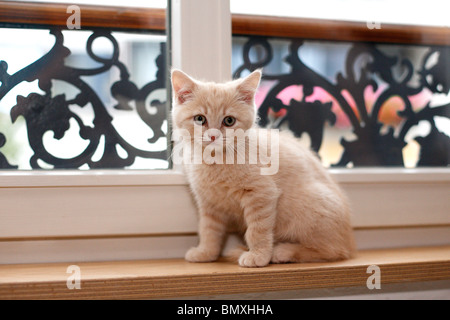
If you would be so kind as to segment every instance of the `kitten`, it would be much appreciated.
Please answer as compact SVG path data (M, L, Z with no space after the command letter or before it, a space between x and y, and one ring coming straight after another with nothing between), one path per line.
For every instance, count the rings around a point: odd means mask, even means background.
M208 262L217 260L222 250L226 235L230 230L237 231L244 235L248 250L241 252L238 262L241 267L261 267L271 263L326 261L342 260L351 257L355 249L347 199L314 154L300 145L297 139L287 132L280 132L278 136L267 135L268 129L256 129L254 96L261 78L261 73L258 69L245 78L218 84L195 80L181 71L173 69L172 74L173 104L172 119L175 131L182 130L189 136L180 143L184 151L198 148L204 157L200 161L193 161L192 152L184 160L184 169L199 210L199 245L186 252L186 260L193 262ZM249 134L235 147L236 137L228 138L227 134L230 129L261 133L257 135ZM271 143L278 143L271 155L271 163L262 163L260 153L270 154ZM274 164L275 174L265 173L261 170ZM256 161L250 162L251 151L257 150ZM251 149L250 144L257 141L257 149ZM247 147L243 154L238 148L242 146ZM229 165L230 158L236 161ZM207 149L213 146L213 151Z

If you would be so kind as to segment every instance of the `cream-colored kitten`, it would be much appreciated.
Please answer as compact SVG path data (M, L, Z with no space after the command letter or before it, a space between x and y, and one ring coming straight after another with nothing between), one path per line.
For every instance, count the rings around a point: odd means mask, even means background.
M232 230L241 232L244 236L248 249L239 256L239 265L247 267L261 267L271 263L330 261L349 258L354 253L354 243L348 202L336 183L332 179L314 154L305 148L289 133L281 132L276 139L268 135L269 131L265 129L254 129L260 133L256 138L249 133L236 147L224 148L237 142L238 137L227 139L227 130L239 130L249 132L255 127L255 113L254 96L261 78L261 71L255 71L245 78L222 84L208 83L195 80L179 70L172 70L172 82L174 101L172 118L175 131L182 130L185 138L181 142L184 151L190 150L190 156L184 158L184 168L199 209L199 245L186 253L185 259L192 262L208 262L217 260L222 250L226 233ZM264 174L261 169L273 166L276 161L276 174ZM260 156L263 152L270 155L271 163L262 163ZM195 148L201 151L202 159L194 161ZM251 152L256 152L257 161L251 161ZM249 147L257 140L257 149ZM240 147L246 147L243 159ZM235 157L227 158L226 153L233 153ZM271 143L277 142L277 146L273 149ZM226 160L235 159L233 164Z

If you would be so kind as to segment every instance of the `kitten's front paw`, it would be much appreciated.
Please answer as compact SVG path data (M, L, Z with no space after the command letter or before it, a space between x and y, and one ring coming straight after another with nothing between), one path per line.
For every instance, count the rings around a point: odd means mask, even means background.
M190 262L211 262L217 260L218 256L219 255L209 251L202 248L197 247L193 247L187 251L186 256L185 254L185 259Z
M239 265L243 267L263 267L269 264L269 263L271 259L271 255L257 252L247 251L249 252L245 252L240 256L239 261Z

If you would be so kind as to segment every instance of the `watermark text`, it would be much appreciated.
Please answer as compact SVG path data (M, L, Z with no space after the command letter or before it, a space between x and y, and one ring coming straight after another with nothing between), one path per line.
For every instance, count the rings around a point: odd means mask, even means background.
M81 289L81 270L79 266L75 265L70 265L65 272L71 275L67 278L66 284L68 289L71 290L77 289Z
M175 129L172 136L173 141L177 142L174 147L172 155L173 163L178 164L206 164L211 165L215 164L219 165L226 164L247 164L259 166L261 175L273 175L277 173L279 168L279 143L280 141L279 130L275 129L262 130L260 129L250 129L245 131L241 129L227 129L224 133L216 129L210 129L203 131L201 127L195 127L193 134L185 129Z
M370 290L377 289L381 289L381 270L379 266L375 265L369 265L367 269L366 273L371 274L368 278L366 282L367 288Z
M69 30L77 29L77 30L81 29L81 11L79 6L75 5L71 5L67 7L66 13L71 14L67 19L66 21L66 25Z

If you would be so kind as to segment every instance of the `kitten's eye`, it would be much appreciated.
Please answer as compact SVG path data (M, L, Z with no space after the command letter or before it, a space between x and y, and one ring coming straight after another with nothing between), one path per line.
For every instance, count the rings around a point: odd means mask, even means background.
M234 125L236 121L236 119L235 118L231 116L228 116L224 118L223 123L225 126L230 127Z
M206 117L202 115L198 115L194 116L194 122L199 125L204 125L206 122Z

